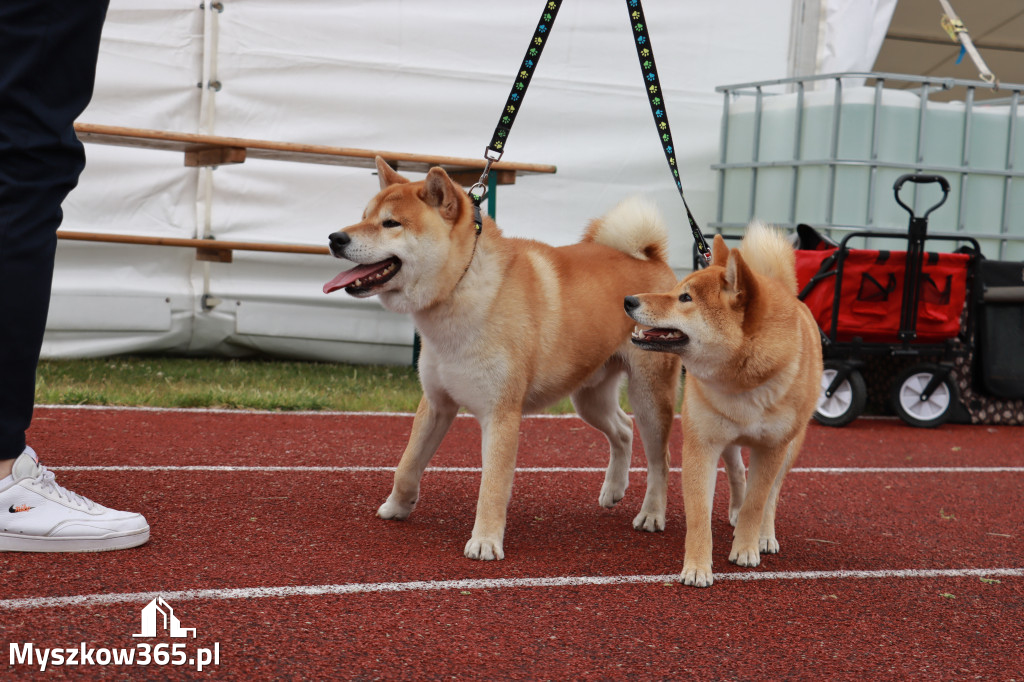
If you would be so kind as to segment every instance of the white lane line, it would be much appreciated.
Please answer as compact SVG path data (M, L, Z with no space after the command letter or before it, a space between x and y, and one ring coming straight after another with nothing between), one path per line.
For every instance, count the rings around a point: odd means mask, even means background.
M43 597L0 600L0 609L19 610L148 602L159 595L169 601L247 599L404 592L593 586L662 583L674 583L679 579L677 574L663 575L578 576L495 579L475 579L293 586L238 588L81 595L60 597ZM922 569L725 573L714 573L714 581L764 582L777 581L898 579L1023 577L1024 568L993 568L989 569Z
M277 416L329 416L406 417L411 418L415 416L413 412L389 412L306 410L285 411L281 410L238 409L226 408L185 408L142 406L37 404L34 408L45 410L132 412L145 412L179 414L222 414L246 416L268 415ZM557 417L578 416L574 414L565 415L550 415ZM470 416L461 413L459 416Z
M52 410L131 412L169 413L174 414L222 414L244 416L313 416L336 417L391 417L414 418L415 412L304 410L285 411L281 410L237 409L227 408L184 408L141 406L70 405L50 404L36 404L35 409ZM523 415L524 418L539 419L577 419L583 421L574 413L554 414L538 413ZM471 414L460 412L456 417L463 418L474 418ZM675 420L681 417L676 414Z
M237 465L159 465L135 466L70 465L47 467L56 471L105 471L128 472L260 472L277 473L281 472L312 473L318 472L339 473L379 472L392 473L397 469L392 466L259 466ZM994 467L794 467L789 473L831 474L886 473L918 474L923 473L1024 473L1024 467L1001 466ZM516 473L605 473L605 467L521 467L516 469ZM425 471L436 473L482 473L482 467L428 467ZM630 469L631 473L646 473L646 468L635 467ZM672 467L669 472L681 473L681 467Z
M285 416L366 417L406 417L411 419L415 416L414 412L302 410L294 411L196 407L188 408L142 406L37 404L35 409L56 410L172 413L201 414L258 415ZM524 419L576 419L582 421L576 413L551 414L545 413L531 413L522 415ZM881 421L898 422L898 417L885 415L861 415L858 420ZM460 412L456 417L463 418L475 418L470 413ZM678 421L681 417L677 412L673 418Z

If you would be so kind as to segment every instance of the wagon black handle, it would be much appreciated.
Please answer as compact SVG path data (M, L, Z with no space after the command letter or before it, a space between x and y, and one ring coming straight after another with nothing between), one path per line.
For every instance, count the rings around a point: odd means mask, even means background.
M912 182L916 184L924 184L935 183L939 184L943 192L942 198L935 204L928 209L920 219L925 221L931 213L945 203L949 193L950 187L948 182L944 177L939 175L919 174L904 174L896 180L893 187L896 202L910 214L911 218L915 217L913 209L901 201L899 194L901 188L905 182Z

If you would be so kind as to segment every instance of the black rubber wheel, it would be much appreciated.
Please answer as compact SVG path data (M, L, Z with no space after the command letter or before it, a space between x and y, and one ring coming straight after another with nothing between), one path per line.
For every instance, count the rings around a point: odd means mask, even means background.
M821 380L820 394L817 408L813 416L818 423L828 426L839 427L849 424L863 413L867 398L867 390L865 380L859 371L839 361L830 360L825 362ZM830 397L826 397L826 391L841 371L849 371L848 375Z
M890 396L892 406L898 416L909 425L922 428L934 428L944 423L951 417L955 403L958 401L958 393L948 368L932 364L920 364L909 367L898 375L893 383ZM921 399L924 389L936 375L944 377L926 401Z

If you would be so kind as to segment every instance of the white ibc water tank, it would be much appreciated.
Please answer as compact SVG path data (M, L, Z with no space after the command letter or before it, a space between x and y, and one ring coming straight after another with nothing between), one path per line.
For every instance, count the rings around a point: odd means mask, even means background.
M1003 100L995 104L927 101L922 117L922 97L915 91L860 86L842 89L838 112L834 88L796 93L756 95L756 87L743 88L744 95L730 98L723 139L722 180L721 212L717 226L742 225L754 217L782 225L806 223L819 227L841 227L906 229L909 216L893 199L892 184L904 173L919 171L944 175L951 187L947 203L929 217L929 232L964 232L974 235L1006 235L1011 239L981 238L983 249L990 258L1024 259L1024 178L1007 179L1006 170L1024 171L1024 111ZM901 196L920 213L942 198L938 185L905 185Z

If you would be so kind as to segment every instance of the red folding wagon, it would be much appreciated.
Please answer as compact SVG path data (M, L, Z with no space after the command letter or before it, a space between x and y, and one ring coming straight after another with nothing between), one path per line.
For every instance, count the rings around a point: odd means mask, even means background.
M884 355L906 359L910 364L894 378L890 391L891 404L897 415L912 426L935 427L949 419L958 400L956 385L951 376L954 359L969 352L972 305L971 290L980 249L976 239L961 235L927 236L928 216L946 201L950 187L945 178L936 175L906 174L897 179L893 187L897 203L910 214L908 235L874 231L849 232L838 245L815 235L802 234L796 257L800 297L812 311L821 330L825 363L820 401L814 419L823 424L840 427L855 420L865 409L868 392L863 372L868 357ZM899 191L905 183L938 183L944 195L920 217L900 199ZM907 245L905 251L850 248L849 243L854 238L901 240ZM965 245L956 253L926 252L926 241L955 241Z

